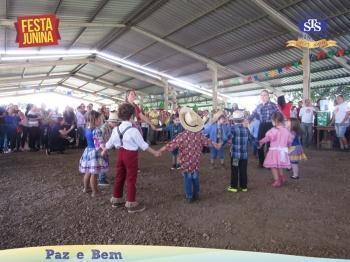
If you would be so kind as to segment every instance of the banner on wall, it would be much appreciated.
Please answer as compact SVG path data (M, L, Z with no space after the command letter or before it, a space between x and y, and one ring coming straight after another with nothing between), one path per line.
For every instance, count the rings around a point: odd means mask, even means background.
M73 245L69 246L51 246L13 249L0 251L0 261L23 262L52 261L82 262L89 261L105 261L114 262L118 261L139 262L145 261L150 262L176 262L193 261L210 262L214 261L227 262L237 261L238 262L259 262L263 261L276 262L284 261L293 262L345 262L350 260L308 257L256 252L240 251L200 248L169 247L155 246L142 246L104 245Z
M45 46L58 45L58 40L60 40L60 35L58 30L59 22L55 14L44 14L46 15L29 16L25 16L17 17L17 22L15 22L15 26L17 33L16 41L19 45L20 48L32 47Z

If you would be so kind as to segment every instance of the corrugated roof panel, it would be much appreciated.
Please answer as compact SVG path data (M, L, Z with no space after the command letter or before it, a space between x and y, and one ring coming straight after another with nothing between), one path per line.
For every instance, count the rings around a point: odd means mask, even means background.
M97 42L104 38L105 37L110 33L111 29L107 28L106 29L102 28L87 28L81 36L78 41L74 46L74 48L78 47L85 48L91 48L95 46Z
M53 67L49 66L45 66L47 67L26 67L25 73L25 77L27 75L45 74L49 72L49 70Z
M102 67L92 64L88 64L82 68L79 72L78 74L81 73L86 74L92 77L97 77L101 75L107 73L105 72L110 71Z
M87 21L92 17L101 2L100 0L88 0L90 1L82 0L72 0L70 1L62 1L62 3L59 9L57 14L62 20ZM50 12L52 12L56 9L54 9ZM58 3L55 0L56 4Z
M143 0L110 0L106 5L99 13L96 17L94 21L97 22L108 22L121 23L125 21L126 19L134 14L138 7L138 6L142 4Z
M265 39L261 42L251 45L243 41L237 45L232 47L233 51L225 52L225 50L219 50L219 52L224 54L217 56L213 57L213 59L225 65L234 63L236 61L242 60L246 60L247 58L251 58L265 55L271 53L286 49L286 41L293 39L293 35L289 33L270 39L267 39L266 36L261 39Z
M147 82L136 79L132 79L134 80L131 80L122 84L125 86L129 86L127 87L138 89L143 88L150 85L150 83L147 83Z
M255 59L254 58L249 60L233 64L228 66L244 74L250 74L276 68L276 67L281 66L296 60L301 60L302 56L301 50L294 48L296 49L289 49L271 54L264 57L260 57Z
M154 41L148 37L145 36L133 31L128 31L128 32L124 34L116 41L109 45L107 49L104 51L109 52L110 52L117 56L121 58L132 54L136 51L139 50L147 45L148 45Z
M244 42L251 42L257 39L265 37L268 35L284 32L287 30L281 28L281 27L267 18L255 23L250 24L241 28L230 33L225 34L210 41L206 43L191 49L198 53L204 54L205 56L210 57L216 53L217 53L217 50L224 50L229 49L236 45L240 45Z
M23 68L19 68L21 67L17 68L5 69L1 69L0 72L0 77L6 77L17 76L21 76L22 72L23 72Z
M242 23L243 21L252 20L257 17L262 15L260 9L257 9L256 5L249 1L240 0L238 1L233 1L211 13L179 31L170 37L169 39L181 45L186 47L191 46L195 43L201 42L203 40L222 32L225 32L232 28L236 28L237 25Z
M59 41L59 45L61 48L64 47L69 46L76 37L79 32L80 32L81 28L79 27L68 27L70 28L65 27L64 28L60 28L59 31L61 38Z
M52 72L52 74L57 73L70 72L74 69L75 69L77 65L62 65L60 66L56 66Z
M71 85L71 86L75 87L79 87L87 83L86 81L83 81L73 77L71 77L67 79L64 83L65 84Z
M151 63L156 60L160 61L162 58L167 59L168 56L169 58L169 55L177 53L175 50L160 43L157 43L146 49L141 52L137 53L136 55L132 55L132 57L128 57L125 59L129 59L138 64L146 64Z
M122 75L116 72L112 72L102 77L101 79L104 80L115 83L123 82L124 81L130 79L130 77L128 76Z
M150 32L162 37L177 29L190 21L194 18L218 5L221 3L225 2L225 0L201 0L199 5L198 1L169 1L159 9L144 20L138 25Z
M18 0L13 0L9 1L6 1L8 4L8 17L11 18L15 18L18 16L25 16L42 14L49 13L53 13L55 10L57 5L57 1L38 1ZM4 4L5 1L0 1Z
M98 91L104 88L103 86L90 83L86 85L83 85L85 86L81 89L92 91Z
M42 84L43 85L53 85L58 83L61 79L50 79L48 80L44 80Z
M163 71L169 71L177 69L181 67L185 67L187 65L195 63L198 61L184 54L180 53L177 54L166 59L158 62L154 64L152 64L151 68L156 70Z
M117 91L113 89L106 89L102 91L99 92L102 94L110 96L114 96L119 94L120 92Z

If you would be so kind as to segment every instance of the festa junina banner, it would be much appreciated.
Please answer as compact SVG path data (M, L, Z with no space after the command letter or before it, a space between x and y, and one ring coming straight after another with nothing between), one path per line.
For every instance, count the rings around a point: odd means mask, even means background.
M336 41L323 39L316 41L310 41L305 39L299 38L301 39L287 41L287 47L307 48L313 49L314 48L325 48L329 47L336 46Z
M17 33L16 41L19 45L20 48L30 47L45 46L58 45L58 40L60 40L60 35L58 30L59 22L55 14L44 14L46 15L26 16L22 16L17 18L17 22L15 22L15 26Z
M219 249L197 248L176 247L156 246L120 245L69 245L65 246L49 246L0 250L0 261L5 262L47 262L51 261L82 262L95 262L102 261L115 262L119 261L132 262L190 262L194 261L209 262L230 262L234 261L241 262L259 262L263 261L276 262L345 262L350 260L342 259L334 259L310 257L286 255L280 254L264 253L244 251L224 250Z

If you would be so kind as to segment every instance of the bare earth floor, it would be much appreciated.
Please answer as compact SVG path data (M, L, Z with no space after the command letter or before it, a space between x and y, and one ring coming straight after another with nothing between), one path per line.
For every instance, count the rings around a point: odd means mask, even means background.
M289 179L285 187L276 189L271 188L271 176L269 170L258 169L256 159L251 155L249 162L248 174L249 178L249 193L230 193L225 190L229 182L229 170L220 169L214 172L209 169L209 155L202 156L201 177L201 200L192 204L188 204L184 202L182 178L178 171L170 171L170 156L167 152L159 160L146 153L140 153L141 173L137 179L138 199L142 199L148 207L144 213L128 214L125 209L112 209L109 199L111 195L111 187L103 188L101 197L93 199L87 194L82 193L81 176L78 172L77 165L82 152L78 150L68 150L66 154L46 156L43 152L5 154L0 155L0 249L46 245L81 244L132 244L185 246L241 250L323 257L350 258L350 153L311 150L307 151L309 160L301 164L301 179L297 181ZM114 179L115 152L111 151L111 167L108 175L110 182Z

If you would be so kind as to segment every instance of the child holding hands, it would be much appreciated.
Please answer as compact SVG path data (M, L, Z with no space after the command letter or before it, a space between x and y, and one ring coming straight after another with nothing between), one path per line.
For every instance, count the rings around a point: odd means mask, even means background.
M284 125L284 118L283 114L279 112L272 113L272 123L274 127L269 130L266 134L264 138L259 141L260 145L261 146L266 143L270 142L270 147L267 155L263 164L265 168L270 168L273 176L274 181L272 185L274 187L278 187L282 186L286 179L283 173L283 169L291 168L291 164L288 153L288 146L292 144L293 138L291 133Z
M186 107L182 107L179 113L180 121L185 130L179 134L170 142L159 150L158 152L171 151L179 147L179 161L183 176L186 199L188 203L198 200L200 187L199 180L199 164L203 146L209 146L213 145L217 148L221 148L221 145L213 142L208 138L203 135L201 131L204 125L203 121L200 116L191 109Z
M120 125L114 128L111 136L104 148L102 154L104 155L108 149L114 147L118 149L118 154L115 180L114 184L113 193L111 200L113 207L121 207L125 205L129 213L141 212L145 210L145 205L136 201L136 183L138 171L138 150L141 149L150 153L159 158L160 153L152 149L144 140L139 130L132 125L132 121L135 109L130 103L124 103L118 107L118 118L122 121ZM123 188L126 181L127 186L126 203L123 199Z

